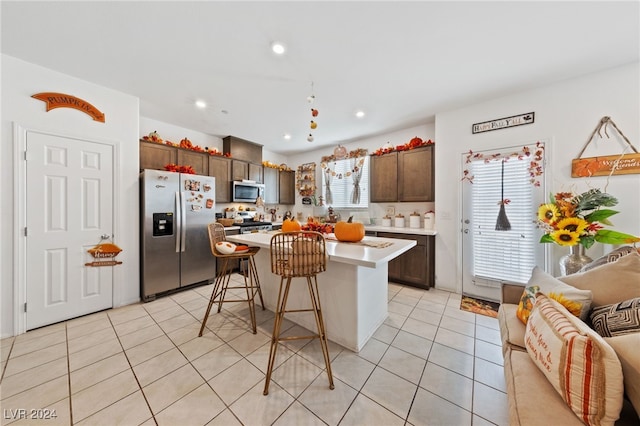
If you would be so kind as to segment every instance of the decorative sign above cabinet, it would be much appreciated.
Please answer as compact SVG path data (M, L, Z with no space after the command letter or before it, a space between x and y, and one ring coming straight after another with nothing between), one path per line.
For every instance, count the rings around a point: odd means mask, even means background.
M104 123L105 121L105 115L99 110L91 104L84 100L71 95L54 92L43 92L32 95L31 97L42 101L46 103L46 110L47 112L53 109L62 107L76 109L92 117L93 120Z
M479 123L472 124L472 134L485 132L528 124L533 124L535 113L533 112L528 113L497 119Z

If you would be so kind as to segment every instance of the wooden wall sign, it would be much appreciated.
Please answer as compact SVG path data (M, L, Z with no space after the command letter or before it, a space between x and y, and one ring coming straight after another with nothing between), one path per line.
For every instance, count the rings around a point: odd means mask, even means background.
M627 174L640 174L640 153L616 155L573 159L572 162L572 177L577 178L595 176L622 175Z
M43 92L32 95L31 97L42 101L46 103L46 110L47 112L53 109L62 107L76 109L92 117L93 120L104 123L105 121L105 115L99 110L91 104L84 100L71 95L54 92Z
M621 132L610 117L606 116L601 119L577 158L572 160L572 170L571 177L578 178L597 176L621 175L630 174L640 174L640 154L625 135ZM589 144L593 139L596 133L602 136L600 132L603 130L608 138L607 125L612 125L617 132L622 136L625 141L634 152L634 153L621 154L605 156L582 158L582 155Z
M474 124L472 126L472 134L475 134L489 131L501 129L534 123L535 113L533 112L517 115L498 119Z

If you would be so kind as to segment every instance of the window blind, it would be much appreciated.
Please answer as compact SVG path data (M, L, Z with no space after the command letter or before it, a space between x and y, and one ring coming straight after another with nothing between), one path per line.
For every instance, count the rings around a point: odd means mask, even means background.
M369 156L351 158L330 162L327 168L323 169L322 178L322 192L325 204L334 208L368 208L369 204ZM354 189L355 167L363 158L364 160L360 174L359 187L360 191L359 200L355 199L355 204L353 194ZM332 196L329 197L327 193L327 186L328 182Z
M472 205L473 274L476 284L494 286L501 281L507 281L519 283L526 283L536 262L536 247L539 243L536 239L535 213L537 209L535 192L540 190L530 183L529 168L530 159L526 158L522 160L511 158L504 162L504 197L511 202L505 206L506 215L511 225L511 231L496 231L495 227L500 207L502 161L497 160L486 162L482 160L471 162L470 172L475 177L471 187Z

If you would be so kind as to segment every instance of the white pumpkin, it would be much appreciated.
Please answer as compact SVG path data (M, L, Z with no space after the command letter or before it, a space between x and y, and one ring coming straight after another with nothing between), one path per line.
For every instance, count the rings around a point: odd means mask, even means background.
M216 242L215 247L217 251L223 254L230 254L234 253L236 249L236 245L232 243L226 241Z

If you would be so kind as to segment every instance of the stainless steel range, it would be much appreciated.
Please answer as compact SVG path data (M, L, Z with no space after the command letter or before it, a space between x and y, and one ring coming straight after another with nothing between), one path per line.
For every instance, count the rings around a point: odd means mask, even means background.
M272 223L270 222L246 221L245 222L236 224L235 225L240 227L240 233L243 234L258 232L258 231L265 230L269 231L272 230Z
M262 231L268 231L272 230L272 223L270 222L255 220L255 212L239 212L238 215L243 218L243 222L233 224L240 227L240 233L243 234L252 233Z

